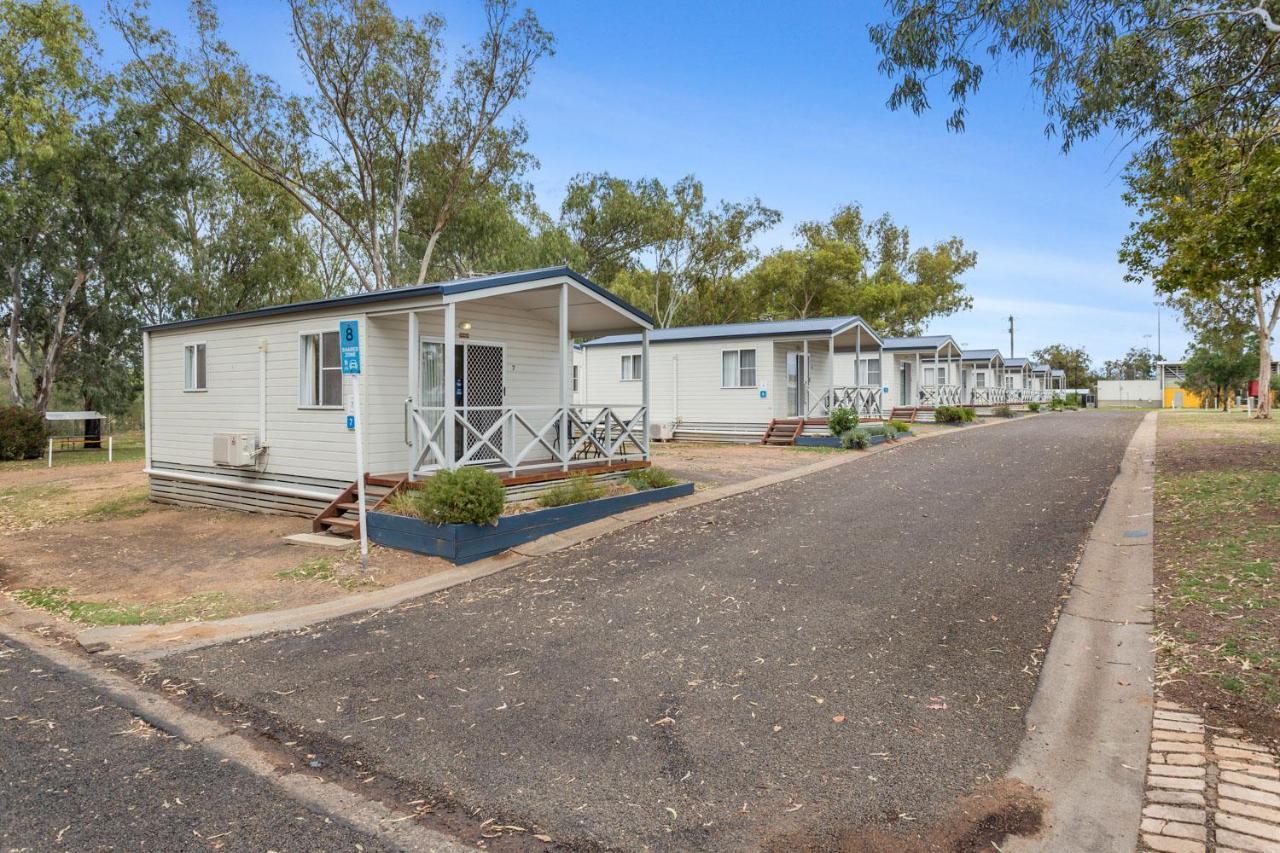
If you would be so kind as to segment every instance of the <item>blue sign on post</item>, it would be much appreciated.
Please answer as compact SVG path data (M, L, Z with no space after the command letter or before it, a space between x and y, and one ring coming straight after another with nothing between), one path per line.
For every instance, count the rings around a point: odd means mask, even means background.
M341 372L345 375L360 375L361 367L358 321L354 320L340 321L339 330L341 361Z
M759 395L760 399L766 399L768 394L767 389L759 389Z
M356 426L356 419L353 413L346 415L346 428L351 431L354 431Z

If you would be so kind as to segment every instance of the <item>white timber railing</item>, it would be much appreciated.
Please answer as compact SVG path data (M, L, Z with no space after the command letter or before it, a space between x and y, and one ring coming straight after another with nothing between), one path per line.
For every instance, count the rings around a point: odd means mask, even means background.
M861 420L876 419L883 419L881 387L863 386L837 386L820 393L807 409L807 416L824 416L837 408L847 408L853 410Z
M962 388L957 385L944 384L940 385L921 385L918 393L919 405L925 407L948 406L957 406L962 404Z
M448 460L446 428L447 411L444 406L408 408L409 437L414 449L414 473L419 474L471 465L512 471L568 467L568 463L586 459L609 461L649 458L649 439L645 434L646 414L645 406L460 406L452 410L454 459Z
M1001 405L1008 403L1008 389L1001 387L985 387L971 389L971 405Z

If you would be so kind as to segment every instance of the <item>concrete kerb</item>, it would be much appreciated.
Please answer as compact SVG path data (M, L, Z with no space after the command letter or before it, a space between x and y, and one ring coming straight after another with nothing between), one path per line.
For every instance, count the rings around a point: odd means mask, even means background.
M294 630L355 613L389 608L413 599L499 572L660 516L689 509L848 464L918 442L975 429L992 428L1021 419L993 420L902 439L892 444L881 444L859 452L835 453L812 464L698 492L683 498L638 507L585 525L545 536L493 557L386 588L350 595L332 601L284 610L263 612L217 621L89 628L76 634L76 639L87 651L119 654L142 662L197 648L275 632Z
M1151 641L1153 556L1152 517L1156 421L1152 412L1136 430L1103 507L1082 552L1069 595L1054 631L1026 720L1027 732L1008 775L1035 787L1048 801L1045 830L1036 838L1010 838L1002 847L1006 852L1052 850L1133 851L1137 845L1153 703L1154 651Z

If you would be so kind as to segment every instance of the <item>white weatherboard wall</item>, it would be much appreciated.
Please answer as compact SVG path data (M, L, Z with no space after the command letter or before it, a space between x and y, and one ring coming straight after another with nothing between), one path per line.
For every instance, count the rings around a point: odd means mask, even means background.
M1097 394L1098 406L1127 406L1158 407L1162 405L1163 394L1158 380L1099 380Z
M408 395L408 319L406 314L368 315L341 309L324 309L303 314L260 318L151 332L149 346L151 467L251 484L267 482L293 483L318 492L335 492L355 479L355 434L346 429L344 407L306 408L299 405L299 336L308 332L337 331L339 319L359 319L362 339L362 389L367 468L373 473L403 473L409 465L409 448L405 441L405 400ZM557 406L559 393L557 325L537 320L496 298L458 303L457 322L471 322L470 342L503 344L505 404L516 406ZM266 464L255 470L212 466L212 440L214 432L257 431L259 420L259 341L266 339ZM194 342L206 344L207 391L184 391L183 349ZM443 311L419 311L420 334L437 338L443 337ZM351 380L344 377L344 405L350 400Z
M650 381L651 423L683 422L765 425L785 406L785 373L780 387L774 368L774 342L768 339L736 339L732 340L687 341L650 344ZM638 405L641 401L641 382L621 380L621 356L640 354L641 346L635 345L585 346L582 351L583 365L580 399L586 405ZM722 388L722 353L731 349L756 349L757 385L747 388ZM763 400L759 395L762 389L768 392Z

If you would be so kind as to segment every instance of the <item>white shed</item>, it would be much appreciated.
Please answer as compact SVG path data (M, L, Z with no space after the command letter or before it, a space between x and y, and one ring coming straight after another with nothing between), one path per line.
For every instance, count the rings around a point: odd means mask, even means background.
M641 378L647 376L651 385L652 420L660 434L682 438L716 438L728 440L760 440L772 421L783 419L824 418L831 406L855 407L865 420L883 417L878 377L856 376L852 365L861 356L878 358L881 338L858 317L854 316L659 329L651 332L649 369L645 371L639 334L615 335L591 340L582 345L581 400L592 405L606 401L633 402L638 398Z
M641 381L620 405L574 406L572 388L572 339L612 332L634 332L641 350L652 324L648 316L565 266L365 293L151 326L143 332L147 472L155 500L308 514L337 500L357 477L354 433L347 426L353 384L339 366L338 321L359 320L362 353L361 400L366 474L410 479L462 465L489 466L511 482L534 474L543 479L581 467L631 467L648 462L648 383Z

